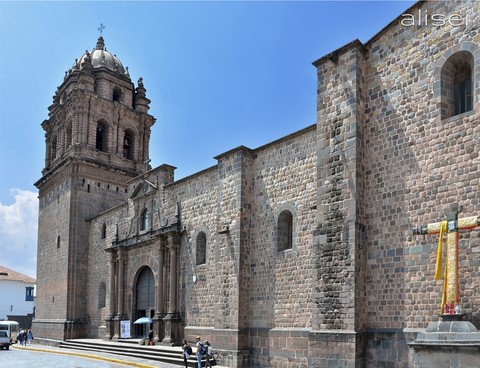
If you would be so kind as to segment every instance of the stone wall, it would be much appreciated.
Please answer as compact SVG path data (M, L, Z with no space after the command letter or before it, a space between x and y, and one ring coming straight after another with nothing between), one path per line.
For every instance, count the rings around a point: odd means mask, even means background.
M452 117L445 117L444 83L442 79L442 68L450 56L458 52L467 52L474 56L474 105L479 103L480 37L477 31L479 4L471 1L459 2L420 2L404 12L422 16L422 24L408 27L401 23L401 16L364 45L354 41L316 62L319 89L318 100L319 163L318 180L318 230L313 243L318 246L319 282L317 301L318 312L313 327L330 330L332 340L324 339L325 345L317 343L315 352L323 362L335 346L335 329L351 329L367 337L349 341L358 351L355 361L370 364L391 364L402 366L410 361L406 336L401 332L425 328L428 322L437 320L442 283L433 279L437 242L436 236L414 237L411 230L414 226L442 220L453 204L460 204L460 217L475 216L480 212L478 190L480 175L478 145L480 134L479 115L477 109ZM475 310L480 297L475 288L478 277L478 229L461 233L460 247L461 303L469 310ZM469 19L465 24L436 26L423 23L425 14L442 14L447 17L455 13ZM354 278L337 278L351 267ZM396 357L389 356L386 346L395 346ZM345 366L353 366L354 360L345 356ZM346 230L349 220L355 225ZM389 331L372 335L371 331ZM379 351L376 344L383 344ZM332 359L338 363L334 353Z
M312 232L315 226L315 200L316 194L315 175L316 148L315 139L315 125L255 151L255 159L253 165L252 207L249 225L248 286L248 299L240 307L249 309L248 326L248 341L250 352L248 366L269 367L299 366L307 362L308 336L305 329L310 329L313 311L312 296L315 288L314 269L314 259L312 245ZM282 251L277 251L276 228L280 213L287 209L293 216L293 248Z
M165 164L130 181L126 193L121 178L86 165L81 167L67 187L75 185L76 199L72 204L89 216L88 224L64 224L59 211L70 199L48 183L49 196L41 197L41 209L52 225L85 231L75 237L79 262L70 284L86 292L77 302L77 306L85 306L89 337L101 337L105 320L113 310L110 292L110 247L119 240L126 253L124 318L135 319L135 286L140 271L146 266L152 270L156 284L163 274L165 285L161 300L174 296L181 322L181 335L192 342L197 334L211 341L227 366L283 368L318 367L409 366L413 360L407 342L415 338L415 332L437 319L442 283L433 279L437 236L413 236L412 227L441 220L455 203L461 207L460 217L479 215L480 143L480 65L479 2L419 2L405 12L416 14L468 14L467 25L404 25L400 16L368 42L354 41L314 62L318 78L318 111L316 124L254 150L240 146L216 157L217 165L178 181L173 181L174 168ZM446 117L444 65L456 52L473 56L474 110L453 117ZM480 301L477 285L480 277L480 230L461 231L460 248L461 302L466 310L476 312ZM160 268L160 254L169 230L177 232L181 238L178 255L178 292L170 290L170 264ZM292 215L293 241L289 249L279 251L280 219L285 212ZM141 213L146 208L151 214L151 227L140 231ZM206 239L206 262L198 262L197 252L204 234ZM105 306L98 306L99 286L105 284L107 295ZM54 254L53 245L39 253L45 264ZM55 241L54 233L42 232L40 238L45 245ZM78 275L88 274L87 284L80 285ZM38 313L48 305L40 300ZM100 236L104 224L107 230L105 239ZM88 244L88 254L82 254L84 244ZM53 280L44 275L39 282Z
M39 199L39 210L45 215L39 218L39 222L37 262L43 266L37 269L37 289L42 290L42 294L37 294L36 301L35 320L32 327L39 336L48 338L61 339L64 333L64 323L67 319L67 312L66 308L68 292L68 281L66 277L59 278L60 275L66 275L68 268L67 258L69 251L69 234L68 230L70 223L70 216L65 216L70 200L71 180L65 180L60 173L56 180L57 186L52 190L45 193L40 192ZM35 321L46 319L50 321L54 320L54 326L48 327L44 324L35 323Z
M155 173L144 174L131 183L129 189L131 199L123 205L103 213L90 221L89 280L88 285L89 313L93 334L96 327L108 314L111 301L107 296L107 305L101 311L97 307L99 284L104 282L109 291L109 255L105 252L117 235L121 239L138 235L138 218L142 208L147 207L154 213L152 229L160 228L159 219L163 215L171 221L180 210L182 234L179 262L179 303L185 337L193 339L197 334L214 342L217 350L233 353L232 365L241 366L254 338L249 331L266 328L279 333L269 332L273 350L279 353L278 363L292 360L291 343L277 344L276 336L286 329L289 334L299 334L295 347L304 353L308 350L308 337L305 331L311 321L312 263L311 235L315 222L315 125L256 150L240 147L217 157L218 165L192 176L159 188L142 197L134 193L143 181L159 183ZM127 297L125 318L132 319L133 294L129 294L135 284L135 276L143 266L149 266L157 279L159 244L133 245L129 248L126 273ZM292 248L278 253L275 240L276 225L280 213L287 208L294 216L294 243ZM207 255L205 264L196 265L197 235L203 231L207 237ZM250 355L250 362L261 362L263 353ZM102 224L107 226L106 239L100 238Z
M103 317L99 317L97 312L87 310L98 306L98 282L89 285L90 277L105 277L104 273L109 276L107 264L101 262L107 255L104 250L105 240L101 241L100 226L88 227L86 220L108 208L124 202L127 194L125 185L119 186L122 180L108 172L103 173L98 167L79 164L73 164L63 168L41 188L40 195L39 238L38 267L37 286L42 292L37 295L36 301L37 305L34 325L38 335L47 338L59 339L85 336L88 329L88 336L96 336L89 326L98 326ZM89 252L93 252L93 257L100 265L93 264L91 270L88 258ZM75 323L79 326L72 327L71 323Z
M397 23L369 42L369 52L365 61L368 66L366 76L367 96L365 128L366 154L366 186L368 195L367 218L368 259L367 304L369 326L387 328L425 328L430 321L436 320L440 303L442 282L433 279L437 242L437 236L412 236L412 227L443 220L452 205L458 203L462 210L459 217L473 216L480 214L480 202L478 193L480 176L479 153L480 128L478 106L479 100L478 87L480 58L479 49L480 36L474 25L478 23L480 6L477 2L466 1L462 2L435 2L419 3L408 12L450 15L456 13L468 17L468 26L452 26L448 24L438 27L428 25L405 27ZM467 113L444 119L441 113L441 70L448 56L459 51L470 51L475 57L474 79L476 87L475 102L477 108ZM478 229L470 232L461 232L460 259L462 303L466 309L479 308L480 295L476 290L479 246Z

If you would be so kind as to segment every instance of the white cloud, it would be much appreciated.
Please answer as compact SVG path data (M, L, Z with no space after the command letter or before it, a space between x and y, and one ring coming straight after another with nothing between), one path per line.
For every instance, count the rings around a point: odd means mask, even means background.
M34 192L21 190L16 188L9 190L16 201L10 205L5 205L0 202L0 264L16 271L32 277L36 276L37 231L38 227L38 194Z

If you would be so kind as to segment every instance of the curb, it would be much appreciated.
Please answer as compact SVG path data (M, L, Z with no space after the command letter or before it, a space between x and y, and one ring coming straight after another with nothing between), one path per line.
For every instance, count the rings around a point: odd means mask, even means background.
M157 368L150 365L111 358L110 358L93 355L81 353L62 351L53 350L40 348L24 347L25 346L20 347L11 345L14 349L35 351L39 352L56 354L63 355L71 355L90 359L103 361L131 366L139 368Z

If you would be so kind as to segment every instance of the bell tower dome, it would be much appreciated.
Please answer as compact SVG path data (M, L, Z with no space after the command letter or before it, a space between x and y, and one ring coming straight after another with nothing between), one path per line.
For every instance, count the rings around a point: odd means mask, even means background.
M42 126L46 133L46 146L45 167L42 173L47 176L68 158L80 159L101 165L107 165L109 169L121 170L130 176L136 176L148 170L150 130L156 120L148 113L150 101L146 96L146 90L141 77L135 89L128 71L117 57L106 49L104 39L100 36L94 49L83 54L65 74L64 80L55 93L52 104L49 108L49 119L44 121Z
M86 274L88 267L88 220L102 212L125 202L128 196L128 182L133 178L150 170L149 146L151 129L156 119L148 113L150 104L142 78L138 79L137 86L132 83L129 72L116 55L107 50L104 39L101 35L92 51L85 51L65 74L63 82L57 89L50 106L48 117L42 124L45 134L45 166L42 171L42 176L35 184L39 191L39 213L37 271L37 284L36 315L34 326L38 336L60 340L88 335L84 327L88 317L86 313Z

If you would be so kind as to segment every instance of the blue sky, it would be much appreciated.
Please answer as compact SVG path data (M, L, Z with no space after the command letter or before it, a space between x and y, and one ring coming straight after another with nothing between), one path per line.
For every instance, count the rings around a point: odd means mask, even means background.
M85 51L93 49L99 35L98 26L104 23L103 35L107 49L116 55L129 70L134 84L142 76L151 102L150 113L158 119L152 130L150 154L153 168L164 163L177 167L176 180L217 164L213 157L241 145L256 148L316 122L316 71L311 62L355 39L366 42L390 22L408 9L415 1L171 1L128 2L124 1L28 2L0 0L0 130L2 138L0 148L0 264L35 277L38 202L36 189L33 183L39 179L44 166L45 144L41 122L48 117L48 108L57 87L62 83L64 74Z

